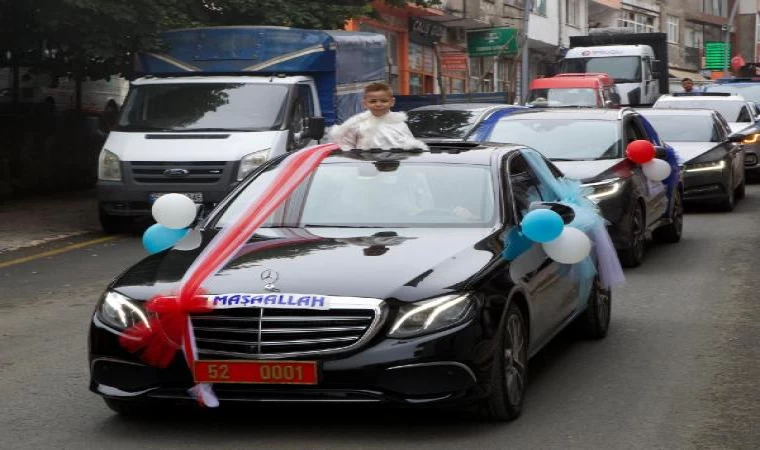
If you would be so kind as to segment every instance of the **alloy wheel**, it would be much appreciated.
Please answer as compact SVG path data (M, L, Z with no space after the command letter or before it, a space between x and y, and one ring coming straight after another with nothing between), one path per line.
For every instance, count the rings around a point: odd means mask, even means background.
M643 213L640 207L637 207L634 213L632 221L633 247L638 261L642 261L646 248L646 239L644 222Z
M504 353L505 362L504 366L505 370L506 391L510 404L515 405L520 405L525 388L526 371L527 367L524 334L522 321L518 315L510 315L507 322L507 329L508 341Z

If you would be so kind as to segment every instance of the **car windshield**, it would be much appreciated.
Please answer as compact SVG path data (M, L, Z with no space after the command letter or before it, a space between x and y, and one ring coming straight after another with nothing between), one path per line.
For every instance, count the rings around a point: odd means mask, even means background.
M288 91L286 87L267 84L235 83L178 83L170 84L137 85L132 88L125 103L117 129L124 131L262 131L276 129L281 126Z
M591 88L548 88L546 89L535 89L531 90L528 102L529 105L539 107L560 107L565 106L588 107L597 107L597 98L595 90Z
M454 164L413 163L392 160L377 162L358 161L322 164L317 170L266 223L263 227L382 227L386 228L405 227L489 227L495 220L495 193L489 166ZM249 183L229 205L214 225L218 228L226 226L265 190L280 168L268 168Z
M653 125L660 137L667 141L696 142L720 142L717 126L711 116L659 115L645 115L645 118Z
M496 123L488 137L482 137L484 141L521 144L534 148L550 159L557 160L588 160L618 158L621 154L621 143L618 131L618 125L617 121L561 119L526 119L506 118Z
M641 69L640 58L636 56L621 56L619 57L572 58L565 59L561 64L560 73L606 73L612 77L616 83L632 83L641 81Z
M468 130L473 126L480 111L466 110L421 110L421 111L408 111L408 126L415 137L424 138L428 137L435 138L445 138L460 139L464 138Z
M738 122L744 103L740 101L716 101L708 98L700 99L695 98L687 100L680 99L676 101L657 101L653 108L664 109L709 109L717 111L729 122Z
M751 84L719 84L706 86L704 89L705 92L709 92L728 93L742 96L746 100L754 102L760 102L760 83L755 83Z

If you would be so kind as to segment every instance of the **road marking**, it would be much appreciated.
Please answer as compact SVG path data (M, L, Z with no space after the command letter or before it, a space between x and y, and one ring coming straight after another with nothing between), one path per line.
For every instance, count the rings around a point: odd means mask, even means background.
M7 267L24 263L41 258L53 256L77 249L117 239L121 236L109 236L70 245L65 247L37 254L19 258L4 262L0 262L0 269Z

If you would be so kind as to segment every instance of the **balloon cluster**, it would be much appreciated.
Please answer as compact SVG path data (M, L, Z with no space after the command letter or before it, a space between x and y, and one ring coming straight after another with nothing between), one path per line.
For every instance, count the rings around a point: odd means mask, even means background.
M576 227L566 226L561 216L557 213L549 209L536 209L527 213L521 223L522 233L530 240L541 244L545 253L555 261L565 264L575 264L581 262L591 253L591 242L588 236Z
M630 160L641 165L644 173L647 178L654 181L662 181L668 178L671 173L671 166L666 162L656 158L656 150L652 143L646 140L634 140L626 147L626 157Z
M199 241L200 235L190 233L188 228L195 219L197 212L195 203L187 196L176 193L171 193L159 197L152 206L152 215L157 223L148 228L143 235L142 240L145 249L151 254L157 253L173 246L182 240L182 244L186 241ZM188 248L197 247L190 244Z

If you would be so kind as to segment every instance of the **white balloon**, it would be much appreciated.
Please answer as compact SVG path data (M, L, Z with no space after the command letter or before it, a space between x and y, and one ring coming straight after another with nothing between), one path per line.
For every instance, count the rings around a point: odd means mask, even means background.
M162 196L156 200L152 207L152 214L157 223L169 228L180 229L188 227L196 217L197 211L195 203L188 197L184 195L176 193L171 193Z
M646 177L651 180L656 181L662 181L669 177L671 173L671 168L669 164L665 161L658 159L654 159L646 163L642 164L642 169Z
M547 243L542 244L543 248L548 256L559 263L568 264L575 264L580 262L590 254L591 248L591 242L588 236L582 231L574 227L566 226L560 236L556 239Z
M510 275L513 281L519 281L528 274L538 269L542 262L546 259L547 255L541 245L534 244L531 248L522 254L510 263Z
M199 230L191 230L172 248L176 250L187 251L194 250L200 247L202 240L202 236Z

